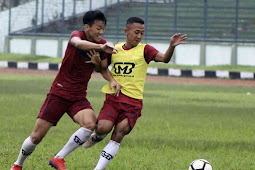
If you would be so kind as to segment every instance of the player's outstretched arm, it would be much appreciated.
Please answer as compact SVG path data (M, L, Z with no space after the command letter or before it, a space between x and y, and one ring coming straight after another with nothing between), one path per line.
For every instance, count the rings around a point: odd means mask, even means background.
M107 59L103 60L101 62L101 73L104 78L110 82L110 87L113 92L115 91L114 95L119 96L120 91L121 87L121 85L116 81L115 80L112 76L108 68L108 63Z
M118 53L118 51L116 47L111 43L106 43L102 45L101 49L105 52L110 54L114 54Z
M81 38L77 37L73 37L71 40L71 44L76 48L83 50L98 50L103 51L107 53L114 54L116 54L118 51L114 45L110 43L101 44L97 44L86 40L82 40Z
M160 52L156 55L155 60L155 61L160 62L168 63L170 61L173 54L174 50L176 46L181 44L185 44L184 40L187 39L187 35L186 34L182 35L180 34L182 33L177 33L179 34L175 34L171 37L170 42L169 48L167 50L165 54L164 54Z

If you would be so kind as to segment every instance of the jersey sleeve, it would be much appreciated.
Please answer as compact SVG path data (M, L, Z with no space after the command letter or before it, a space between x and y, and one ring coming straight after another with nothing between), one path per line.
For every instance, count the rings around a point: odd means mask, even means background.
M155 61L155 58L157 54L159 51L155 48L152 46L147 44L144 49L144 55L145 61L149 64L151 61Z
M73 31L71 34L70 40L74 37L80 37L82 40L84 36L84 33L81 31L76 30L78 31Z

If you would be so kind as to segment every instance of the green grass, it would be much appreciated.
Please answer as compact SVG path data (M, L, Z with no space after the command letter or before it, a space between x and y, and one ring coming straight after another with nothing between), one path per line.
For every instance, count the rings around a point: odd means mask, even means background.
M6 53L0 53L0 61L6 61L23 62L42 62L57 63L61 63L63 58L56 58L45 56L34 55L26 54L22 54Z
M204 66L184 65L179 65L168 63L170 64L161 63L151 62L149 66L150 67L160 68L165 69L171 68L178 69L186 70L187 69L209 70L217 70L234 71L238 71L255 72L254 66L250 66L234 65L226 65L208 66ZM25 62L23 61L30 62L43 62L56 63L60 63L62 62L62 58L56 58L44 56L28 55L20 54L4 53L0 53L0 61L4 61Z
M254 159L255 145L255 139L254 134L255 126L254 122L255 110L255 89L252 87L247 87L241 86L237 87L185 84L173 84L146 82L144 97L144 106L141 117L133 130L129 135L125 137L116 156L107 167L106 170L131 170L129 169L178 170L187 169L189 164L195 159L200 158L207 159L213 166L214 170L249 170L254 169L255 165ZM1 130L0 137L1 141L0 150L0 169L9 169L10 167L17 158L20 148L25 138L29 136L33 128L40 108L46 96L54 77L45 76L7 75L0 75L0 106L1 110L0 119L0 124ZM24 169L34 169L47 170L51 168L47 165L50 158L62 148L69 138L79 127L69 117L65 115L58 124L58 126L51 129L32 155L25 161ZM68 169L93 169L97 163L100 153L109 140L109 135L105 140L88 150L79 148L66 157L66 165ZM89 84L88 91L88 97L96 113L100 112L104 99L104 95L99 91L105 82L104 80L92 79ZM248 91L252 95L247 95Z

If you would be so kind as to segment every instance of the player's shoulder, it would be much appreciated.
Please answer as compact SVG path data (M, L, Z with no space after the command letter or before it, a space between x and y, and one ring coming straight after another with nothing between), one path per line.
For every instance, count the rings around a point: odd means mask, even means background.
M145 44L144 49L149 51L152 50L156 50L156 48L151 45L147 44Z
M80 37L84 37L85 36L85 32L81 30L76 30L71 33L71 37L76 37L74 36Z
M96 43L100 44L104 44L108 41L105 40L107 39L101 38L99 42Z
M145 50L145 47L148 45L144 43L139 43L136 48L138 49Z
M84 33L84 31L82 30L75 30L70 34L77 33Z
M152 45L146 44L145 43L145 47L149 47L147 48L153 47L154 48Z
M121 47L126 43L122 42L114 45L116 46L114 47Z

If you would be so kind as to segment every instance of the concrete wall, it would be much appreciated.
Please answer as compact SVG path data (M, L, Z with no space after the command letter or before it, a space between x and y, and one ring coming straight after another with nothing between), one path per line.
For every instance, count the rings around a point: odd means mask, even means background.
M9 19L8 15L9 17L9 12L7 11L3 11L1 12L0 13L0 26L1 24L0 33L0 52L3 52L4 48L4 41L5 43L4 39L7 34L8 36L8 25Z
M231 65L229 64L246 65L255 66L255 44L231 43L209 42L194 42L188 41L187 44L181 45L176 47L174 57L171 61L174 63L184 65L204 65L208 66L215 65ZM66 49L69 38L67 37L52 37L30 36L7 36L6 39L5 52L28 54L44 55L52 57L63 57ZM156 41L149 40L142 42L149 44L153 46L161 52L165 53L169 45L167 41ZM108 43L109 42L115 43L113 44L124 42L125 40L108 39Z
M177 46L175 50L174 57L171 61L174 63L184 65L204 65L208 66L217 65L244 65L255 66L255 43L236 43L214 42L197 42L187 41L187 44ZM165 53L168 47L168 42L156 41L147 41L145 42L157 48L161 52Z

